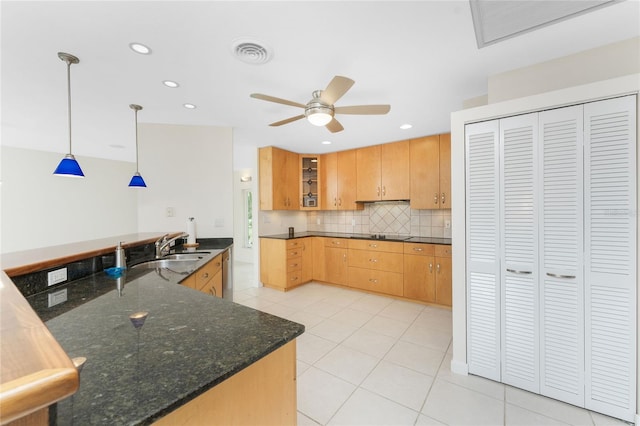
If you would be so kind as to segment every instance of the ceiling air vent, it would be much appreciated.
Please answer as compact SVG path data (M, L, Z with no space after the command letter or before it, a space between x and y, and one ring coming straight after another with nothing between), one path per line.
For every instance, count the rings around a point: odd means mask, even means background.
M232 47L232 51L235 56L242 61L249 64L253 64L257 65L266 63L271 59L272 55L271 49L256 41L247 39L238 39L233 42Z

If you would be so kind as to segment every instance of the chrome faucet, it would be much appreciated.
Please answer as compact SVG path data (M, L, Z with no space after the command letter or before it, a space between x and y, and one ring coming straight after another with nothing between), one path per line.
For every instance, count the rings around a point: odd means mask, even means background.
M156 259L161 258L170 252L170 244L179 239L188 237L188 233L183 233L168 240L168 234L166 234L160 238L155 242L155 255Z

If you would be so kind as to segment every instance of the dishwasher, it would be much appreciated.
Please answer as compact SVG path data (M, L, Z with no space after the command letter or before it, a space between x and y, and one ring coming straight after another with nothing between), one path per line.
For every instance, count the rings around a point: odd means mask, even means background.
M226 299L233 302L233 283L231 265L231 254L232 246L222 254L222 291L223 299Z

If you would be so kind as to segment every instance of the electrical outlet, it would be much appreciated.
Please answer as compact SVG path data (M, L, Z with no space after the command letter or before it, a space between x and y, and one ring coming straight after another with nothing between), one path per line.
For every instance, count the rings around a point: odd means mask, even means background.
M321 224L321 220L320 217L317 217L316 220L316 224L319 225Z
M355 226L356 224L356 219L354 218L352 218L351 223L352 226Z
M48 307L50 307L63 303L67 301L67 290L66 288L59 291L53 292L48 294Z
M51 286L67 280L67 267L52 271L47 274L48 280L48 286Z
M451 227L451 221L449 220L445 220L445 229L450 229Z
M166 216L169 217L174 217L175 213L174 208L172 207L167 207L166 210Z

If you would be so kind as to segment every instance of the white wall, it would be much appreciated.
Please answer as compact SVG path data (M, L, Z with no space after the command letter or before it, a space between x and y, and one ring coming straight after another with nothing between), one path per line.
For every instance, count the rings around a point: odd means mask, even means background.
M232 129L225 127L174 125L140 123L139 128L139 170L148 185L146 189L139 191L138 202L138 231L143 232L153 232L186 231L186 222L188 217L194 217L196 222L196 233L198 238L225 237L233 237L233 152ZM167 207L173 208L173 217L167 217Z
M454 372L465 374L467 370L466 345L466 274L465 255L466 251L465 226L465 171L464 128L465 124L546 109L553 107L582 103L614 96L640 92L640 73L611 79L498 103L453 113L451 117L452 143L452 207L453 290L453 356L451 367ZM640 373L640 356L636 372ZM640 333L640 316L638 316L638 330ZM640 392L638 392L638 407L640 407ZM636 216L638 223L640 230L640 216ZM638 292L638 306L640 306L640 292ZM638 179L638 187L640 191L640 173ZM638 113L638 122L640 122L640 107ZM640 385L640 376L637 381Z
M1 253L5 253L95 239L137 232L137 190L128 187L128 183L135 170L134 163L76 156L86 177L82 179L54 176L53 172L64 155L58 153L29 150L2 145L0 152L1 160L0 212Z

